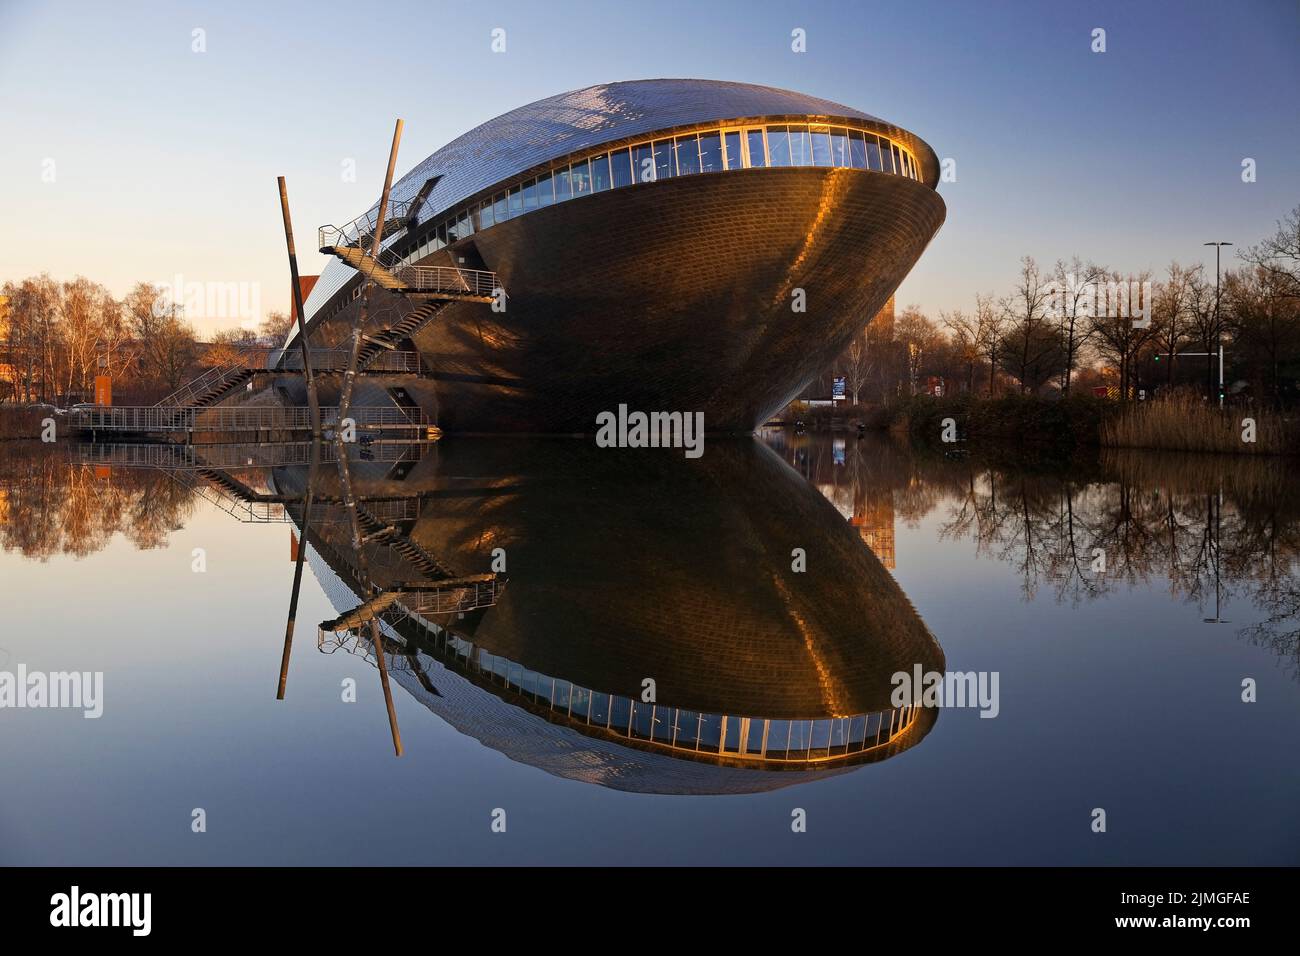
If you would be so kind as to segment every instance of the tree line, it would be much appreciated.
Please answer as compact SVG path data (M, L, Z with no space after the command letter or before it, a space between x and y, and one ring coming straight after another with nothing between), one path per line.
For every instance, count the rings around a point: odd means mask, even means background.
M1300 402L1300 205L1281 220L1274 235L1239 252L1235 267L1229 264L1217 283L1213 267L1170 264L1162 275L1127 275L1077 257L1044 268L1028 255L1022 259L1012 288L1005 295L976 294L974 309L940 312L936 321L911 305L895 318L880 315L855 338L812 390L829 396L831 377L844 377L847 400L855 404L886 404L900 397L924 393L1062 395L1105 388L1110 396L1128 400L1180 391L1218 398L1218 350L1223 344L1227 398L1287 408Z
M64 404L91 400L95 376L103 374L112 377L116 401L126 397L145 402L177 389L203 367L232 361L236 349L248 346L277 346L283 342L290 320L281 312L268 312L258 329L230 329L217 332L210 341L202 342L184 314L184 308L157 285L139 281L123 299L114 298L103 285L81 276L61 283L43 274L0 286L0 405L45 402Z

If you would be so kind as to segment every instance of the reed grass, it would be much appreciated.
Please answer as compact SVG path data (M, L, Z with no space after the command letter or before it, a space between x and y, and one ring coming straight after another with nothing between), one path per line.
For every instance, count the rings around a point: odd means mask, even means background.
M1300 453L1300 432L1295 421L1289 422L1274 411L1237 409L1221 410L1195 397L1182 396L1132 405L1119 414L1102 422L1101 445L1111 448L1138 448L1223 454L1282 455ZM1247 419L1254 420L1254 441L1247 441Z
M25 439L40 438L43 427L42 422L46 415L37 410L7 407L0 409L0 440L13 439Z

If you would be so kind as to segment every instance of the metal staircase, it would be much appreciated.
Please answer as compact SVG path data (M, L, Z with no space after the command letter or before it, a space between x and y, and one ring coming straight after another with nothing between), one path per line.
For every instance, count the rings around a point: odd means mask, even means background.
M399 530L395 525L383 523L364 507L358 504L357 509L358 524L364 536L363 541L381 543L395 551L421 573L431 578L450 578L454 576L454 572L444 566L431 555Z
M259 374L295 373L304 370L301 351L253 347L240 350L235 361L225 365L212 367L157 403L156 407L173 409L202 408L214 406ZM357 367L363 372L389 374L421 374L422 364L418 352L395 349L396 345L426 323L444 302L433 302L422 306L392 329L371 338L385 343L374 348L366 347ZM347 369L349 354L347 349L311 349L311 359L314 372L341 371ZM411 321L416 312L420 317Z
M377 254L373 252L378 220L377 207L343 226L327 225L318 229L318 244L320 252L335 256L383 288L400 295L455 301L492 302L501 291L499 279L495 272L451 266L425 266L403 265L403 257L393 249L394 239L413 225L412 212L425 197L419 195L412 200L390 204L381 234L383 238Z
M358 366L360 370L373 371L376 366L382 366L387 363L383 357L398 345L414 336L418 331L426 326L447 303L434 300L418 307L387 328L367 335L365 342L358 354Z
M234 363L213 367L156 403L157 407L181 408L192 407L205 407L215 403L252 377L258 369L249 364L249 356L242 354ZM255 350L265 354L265 350Z

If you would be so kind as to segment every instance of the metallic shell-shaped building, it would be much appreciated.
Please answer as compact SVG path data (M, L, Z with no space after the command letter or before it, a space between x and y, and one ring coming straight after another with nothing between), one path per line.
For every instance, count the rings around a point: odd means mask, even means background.
M452 297L434 302L399 289L372 299L363 331L418 355L419 375L361 367L357 403L418 405L446 431L568 433L592 432L597 414L625 402L631 409L702 412L709 431L749 431L789 400L838 354L893 293L943 222L946 207L936 192L938 161L929 146L905 129L845 106L797 93L749 84L679 79L612 83L550 97L491 120L438 150L395 183L382 237L385 260L404 269L486 270L503 291L493 297ZM326 268L305 304L311 348L343 349L359 316L361 273L343 260ZM334 401L342 378L337 368L321 376L322 403ZM287 376L279 385L294 404L306 401L302 383Z

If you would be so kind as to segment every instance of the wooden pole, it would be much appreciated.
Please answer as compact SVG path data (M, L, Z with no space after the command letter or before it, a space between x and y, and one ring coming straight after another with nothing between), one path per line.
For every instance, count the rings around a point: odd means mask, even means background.
M304 312L296 253L288 202L285 176L279 176L278 183L287 248L291 274L293 303L306 383L309 405L311 409L314 440L321 436L321 423L319 405L305 326Z
M399 757L403 755L403 748L389 681L386 659L383 650L381 638L381 629L378 619L373 619L370 625L372 642L375 648L383 693L385 701L395 753Z
M339 474L345 508L350 520L353 546L356 552L356 564L364 598L363 606L370 601L376 591L369 574L369 564L365 551L367 545L363 542L356 498L353 488L350 465L345 444L336 431L335 444ZM389 682L387 667L382 645L379 623L377 618L370 621L371 639L375 650L396 756L402 756L403 750Z
M340 426L350 409L362 340L367 320L370 294L373 283L367 277L363 280L362 295L357 317L353 325L349 362L342 386L338 413ZM371 258L377 262L381 247L382 233L404 121L399 117L396 121L384 183L378 208L372 243Z
M379 253L385 214L390 194L400 140L403 128L403 120L399 118L396 121L387 169L378 210L378 217L373 241L372 256L376 258Z
M277 700L284 700L286 691L287 676L290 659L305 557L308 544L308 536L313 500L315 480L319 458L320 444L318 438L313 440L305 497L305 504L299 544L295 561L295 567L280 670L277 694Z

